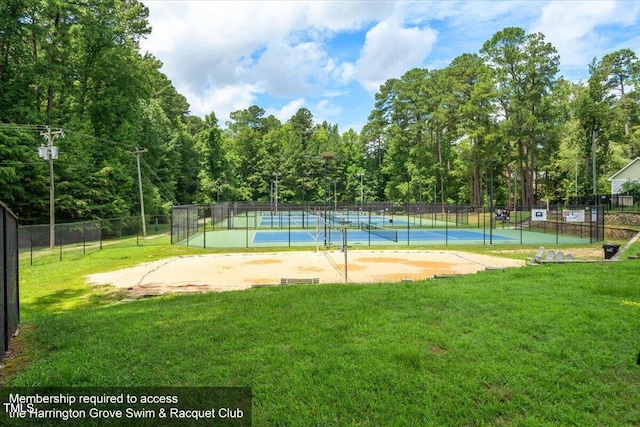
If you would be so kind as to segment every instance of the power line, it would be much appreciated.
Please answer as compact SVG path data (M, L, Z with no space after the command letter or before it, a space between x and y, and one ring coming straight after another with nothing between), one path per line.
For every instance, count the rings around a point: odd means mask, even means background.
M172 194L172 192L168 190L162 181L153 170L149 164L143 159L141 159L142 162L149 170L157 180L157 183L164 188L164 190L168 192L170 194ZM173 196L167 198L165 194L162 195L168 200L172 201L177 205L181 205L177 201Z
M0 123L0 127L6 128L19 129L39 130L43 130L46 129L46 125L28 124L5 123Z
M130 150L135 150L138 148L132 143L125 143L105 138L87 134L83 132L66 128L60 128L58 129L68 135L71 134L91 139L100 142L118 146L126 148ZM146 166L153 176L157 186L158 192L167 200L171 201L177 205L181 204L172 196L167 197L167 193L171 195L172 193L164 184L162 180L158 176L150 165L142 158L139 160ZM20 130L34 132L41 132L47 129L47 125L41 124L0 123L0 128L16 130ZM29 166L40 163L33 162L1 162L0 166ZM78 165L62 162L56 162L60 165L69 167ZM101 169L87 172L94 173ZM166 193L162 192L159 187L162 187Z
M110 139L88 134L77 130L59 127L59 129L64 131L66 135L67 134L74 134L78 136L89 138L93 139L99 142L125 147L128 149L135 149L135 143L124 143L119 141L115 141ZM26 130L34 132L38 132L46 130L47 126L39 124L27 124L5 123L0 123L0 128L6 128L16 130Z
M136 148L135 144L131 143L125 143L108 139L107 138L99 137L92 135L86 134L82 132L64 128L65 133L71 133L76 135L94 139L95 140L101 142L124 147L131 150Z
M8 166L6 167L15 166L27 166L40 165L43 163L39 162L0 162L0 166ZM66 164L62 163L58 162L58 164L64 165Z

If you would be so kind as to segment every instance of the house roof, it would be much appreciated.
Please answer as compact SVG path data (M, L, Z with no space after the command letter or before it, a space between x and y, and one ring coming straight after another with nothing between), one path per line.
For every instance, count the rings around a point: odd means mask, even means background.
M617 172L609 178L607 179L610 181L621 175L631 168L636 164L640 165L640 157L636 157L635 159L630 162ZM638 178L640 178L640 171L638 174Z

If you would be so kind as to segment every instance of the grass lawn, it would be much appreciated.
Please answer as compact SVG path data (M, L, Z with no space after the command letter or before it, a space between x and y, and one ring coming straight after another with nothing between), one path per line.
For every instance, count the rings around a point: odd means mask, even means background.
M300 426L317 425L433 425L581 425L640 425L640 288L637 278L640 261L629 260L617 263L548 265L486 272L468 276L422 282L369 285L286 286L225 293L171 296L127 302L109 288L89 288L83 281L84 274L110 270L166 256L205 252L183 247L157 246L111 249L72 259L21 268L22 332L18 341L21 356L6 364L5 386L252 386L254 425ZM637 243L629 251L640 251Z

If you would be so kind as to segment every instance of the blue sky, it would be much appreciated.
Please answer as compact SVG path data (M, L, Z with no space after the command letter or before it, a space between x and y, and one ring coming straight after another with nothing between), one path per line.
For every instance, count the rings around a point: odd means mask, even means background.
M162 70L190 103L192 114L202 117L214 111L221 125L228 121L230 112L256 104L285 122L300 108L305 107L311 111L316 122L326 121L338 125L341 133L351 128L360 131L374 105L374 95L387 79L398 77L415 67L434 69L446 67L454 58L464 53L478 53L483 43L505 27L522 27L527 33L540 32L559 52L561 63L561 76L574 81L588 79L588 62L622 48L630 48L640 56L640 1L428 1L333 0L297 1L193 1L141 0L149 9L152 34L140 42L142 51L149 51L164 63Z

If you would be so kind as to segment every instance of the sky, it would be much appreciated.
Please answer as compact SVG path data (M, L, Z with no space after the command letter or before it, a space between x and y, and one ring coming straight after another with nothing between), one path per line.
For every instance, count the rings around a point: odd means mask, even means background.
M506 27L521 27L528 33L540 32L557 49L561 63L560 76L573 81L587 81L589 62L619 49L628 48L640 55L640 1L617 1L393 1L375 0L241 1L205 0L195 1L141 0L149 9L149 21L153 32L140 42L142 53L149 52L163 62L162 70L190 103L190 113L203 118L213 112L223 127L231 112L256 105L286 123L300 108L310 109L316 123L327 122L338 125L340 133L350 129L361 130L374 106L376 92L389 78L398 78L413 68L441 69L449 65L454 58L465 53L478 53L484 42Z

